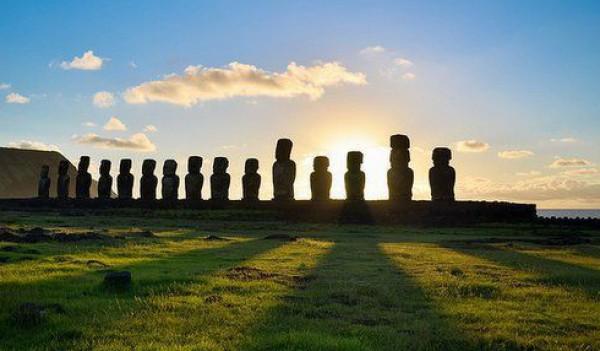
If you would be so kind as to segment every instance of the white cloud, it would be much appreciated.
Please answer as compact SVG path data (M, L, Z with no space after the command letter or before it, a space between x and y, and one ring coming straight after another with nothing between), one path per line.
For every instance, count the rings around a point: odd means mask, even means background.
M370 46L362 49L359 53L362 55L369 55L380 54L386 52L386 49L383 47L379 45L374 45L376 46Z
M566 138L561 138L551 139L551 142L560 143L576 143L578 140L576 138L568 137L564 137Z
M116 117L112 116L107 122L104 126L104 130L111 131L123 131L127 130L126 125Z
M68 70L72 69L83 70L100 70L103 65L104 59L94 55L93 51L89 50L84 53L81 57L74 57L71 62L63 61L60 65L62 69Z
M22 140L15 142L10 142L7 147L22 149L30 150L47 151L60 151L57 145L50 144L46 144L42 142L29 140Z
M96 107L103 108L107 108L113 106L115 103L115 99L113 94L107 91L100 91L96 93L95 92L93 99L93 103Z
M89 121L82 123L82 126L86 127L91 128L97 127L97 124L93 122Z
M153 133L158 131L157 127L153 125L148 125L144 128L144 132L149 132Z
M489 144L482 141L476 140L465 140L463 141L459 141L456 143L457 151L462 152L482 152L486 151L489 147Z
M529 157L534 155L534 152L527 150L508 150L504 151L498 152L498 157L506 159L517 159Z
M584 176L595 175L599 173L600 173L600 171L596 168L582 168L580 169L571 169L563 172L564 175L571 176Z
M11 93L7 95L6 95L5 99L6 103L15 104L27 104L30 102L30 98L25 96L23 96L17 93Z
M413 66L413 62L405 58L398 57L400 58L395 58L393 61L395 65L407 68Z
M528 177L537 176L541 175L541 172L533 170L532 171L524 172L517 172L516 175L519 176Z
M286 71L281 73L266 71L251 65L234 62L223 68L209 68L198 66L188 66L183 75L169 75L162 80L146 82L134 87L127 89L123 96L128 103L135 104L143 104L151 102L162 102L185 106L191 106L203 101L232 98L239 96L263 96L289 98L304 95L314 100L322 96L328 87L346 83L360 85L367 84L365 74L349 72L344 66L337 62L329 62L307 67L299 65L293 62L288 65Z
M405 80L412 80L416 79L416 75L413 73L409 72L402 74L402 79Z
M579 167L583 167L592 165L593 164L589 161L584 159L576 158L558 158L552 162L549 166L551 168L560 168Z
M0 83L0 90L8 89L12 86L10 84L6 83Z
M128 64L130 68L136 69L138 67L136 63L134 61L130 61L129 64Z
M125 149L143 152L148 152L155 151L156 147L144 133L136 133L126 139L122 138L115 138L103 137L93 133L89 133L82 136L74 136L74 139L77 143L82 144L93 145L94 147L108 149Z

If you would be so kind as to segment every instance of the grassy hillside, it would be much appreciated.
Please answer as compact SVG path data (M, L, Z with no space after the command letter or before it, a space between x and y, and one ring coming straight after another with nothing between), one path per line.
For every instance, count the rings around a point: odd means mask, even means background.
M201 220L168 212L163 215L141 213L116 216L57 217L52 214L1 213L0 220L13 231L37 226L71 234L87 232L98 233L97 240L29 243L0 242L0 348L8 350L354 350L431 350L600 349L600 233L577 230L522 227L430 228L345 226ZM39 325L20 325L15 318L15 309L25 301L45 306L45 315ZM106 271L127 270L133 274L133 287L126 292L114 292L101 285Z

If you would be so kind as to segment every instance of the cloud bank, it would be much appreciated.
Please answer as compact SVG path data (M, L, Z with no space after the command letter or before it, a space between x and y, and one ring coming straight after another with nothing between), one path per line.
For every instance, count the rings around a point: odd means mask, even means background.
M325 93L325 88L342 84L362 85L367 83L365 74L348 71L343 65L337 62L329 62L307 67L292 62L287 67L286 71L279 73L266 71L255 66L236 62L232 62L224 68L213 68L198 66L190 66L186 68L184 74L167 76L162 80L146 82L126 90L123 96L126 102L133 104L143 104L151 102L161 102L184 106L191 106L203 101L224 99L242 96L249 97L265 96L269 97L288 98L304 95L314 100L319 98Z
M136 133L126 139L122 138L113 138L103 137L93 133L89 133L82 136L75 136L74 139L77 143L91 145L98 148L111 149L124 149L142 152L148 152L155 151L156 147L146 135L142 133Z
M22 149L30 150L47 151L60 151L57 145L50 144L46 144L42 142L29 140L19 140L21 141L11 142L8 145L8 147Z
M498 157L505 159L518 159L533 156L534 152L527 150L508 150L504 151L498 152Z
M30 102L30 98L19 94L17 93L9 93L5 98L5 102L11 104L27 104Z
M125 124L116 117L112 116L107 122L104 126L104 130L111 131L126 131L127 129Z
M80 70L99 70L103 67L104 59L94 55L93 51L89 50L84 53L81 57L74 57L72 61L68 62L64 60L60 65L60 67L65 70L69 70L73 69Z
M559 158L555 160L548 166L551 168L562 168L579 167L583 167L592 165L593 164L589 161L584 159L576 158Z
M102 91L95 93L93 99L93 103L96 107L101 108L107 108L113 106L115 103L115 99L113 94L109 92L105 91Z
M486 151L489 147L489 144L482 141L476 140L465 140L463 141L459 141L456 143L457 151L462 152L482 152Z

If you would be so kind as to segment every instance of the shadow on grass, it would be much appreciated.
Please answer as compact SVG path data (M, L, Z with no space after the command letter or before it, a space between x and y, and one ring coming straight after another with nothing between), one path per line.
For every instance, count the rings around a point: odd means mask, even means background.
M443 246L447 248L467 255L474 256L490 261L494 262L503 266L540 275L533 281L540 284L553 286L580 289L589 297L596 300L600 300L600 272L597 270L548 258L538 256L521 252L508 248L501 248L491 245L477 245L473 246L457 244L444 244Z
M252 239L248 240L216 243L212 246L193 249L161 258L132 264L110 267L114 270L130 270L133 276L133 287L129 292L122 294L113 294L105 290L101 284L105 270L87 271L83 273L29 283L0 282L0 345L9 349L19 350L42 349L70 349L74 344L84 342L91 348L93 340L87 340L84 330L105 329L110 327L112 323L139 306L134 303L141 297L185 288L187 284L201 283L207 276L216 271L236 265L282 244L278 241ZM65 314L51 315L47 323L33 329L20 329L11 322L9 314L18 305L25 302L34 302L40 304L58 304L64 308Z
M450 325L446 319L439 315L421 288L407 275L396 268L388 257L379 250L375 239L354 240L349 238L336 243L332 250L309 275L313 278L304 289L298 289L283 298L282 303L266 313L264 318L254 329L249 331L241 350L457 350L474 349L474 345L462 338L461 334Z

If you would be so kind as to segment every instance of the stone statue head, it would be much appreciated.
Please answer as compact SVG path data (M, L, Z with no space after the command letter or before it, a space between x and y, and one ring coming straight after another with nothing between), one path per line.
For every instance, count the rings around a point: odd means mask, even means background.
M47 165L42 165L40 173L40 177L43 178L48 178L49 174L49 166Z
M259 163L258 159L254 158L250 158L245 161L245 173L248 174L256 174L259 168Z
M190 156L188 159L188 173L193 174L199 174L202 166L203 161L202 157L198 156Z
M166 159L163 165L163 175L166 176L175 176L176 174L177 165L176 161L172 159L168 159L167 161Z
M109 176L111 167L111 161L109 160L102 160L100 165L99 170L100 174L104 176Z
M66 160L61 160L59 164L58 171L59 176L63 176L67 175L70 163Z
M154 173L156 166L156 161L152 159L146 159L143 161L142 168L142 174L146 176L152 176Z
M328 157L324 156L316 156L313 160L313 169L316 171L323 171L323 172L327 171L330 164L329 161Z
M445 147L438 147L433 150L432 155L432 159L435 166L448 166L450 161L452 157L452 154L450 149Z
M88 156L81 156L80 159L78 166L78 171L81 172L87 172L89 167L90 161L90 157Z
M410 147L410 140L408 136L400 134L395 134L397 135L392 135L390 138L390 145L392 149L409 149Z
M408 149L392 149L391 153L390 154L390 162L392 166L392 167L399 166L407 166L410 161L410 153Z
M130 173L132 165L132 160L130 159L121 159L120 162L120 173L122 174L126 174Z
M216 174L222 174L226 173L229 163L228 159L225 157L215 157L213 163L213 173Z
M349 151L347 155L347 169L350 171L360 171L360 168L363 161L363 156L362 152L356 151Z
M275 156L277 161L283 161L290 160L291 153L293 145L293 142L289 139L282 138L277 141L276 152Z

